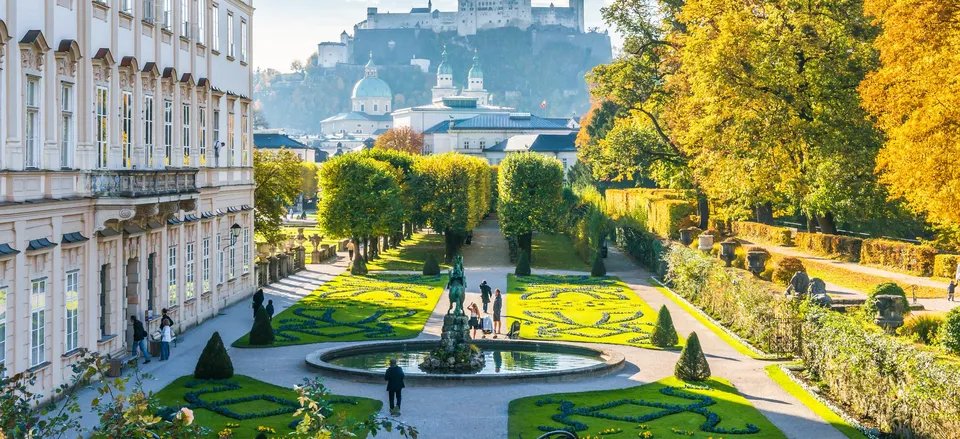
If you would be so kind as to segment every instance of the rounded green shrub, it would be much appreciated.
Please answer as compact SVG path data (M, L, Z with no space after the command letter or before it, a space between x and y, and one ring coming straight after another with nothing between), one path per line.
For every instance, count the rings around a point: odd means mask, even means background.
M271 320L265 309L261 308L257 310L253 325L249 337L249 343L252 345L256 345L260 346L273 344L275 340L274 331L271 324Z
M354 259L353 263L351 264L350 273L353 275L367 275L368 271L364 258L358 255Z
M198 379L227 379L232 377L234 373L232 362L226 350L222 340L218 332L214 332L202 352L195 367L194 377ZM259 312L265 314L265 311L261 308Z
M596 254L591 272L591 276L596 277L602 277L606 275L607 271L605 267L604 261L599 252Z
M897 295L903 297L902 302L905 312L909 309L909 304L906 297L906 294L900 286L892 282L886 282L876 285L872 291L868 293L866 300L863 306L864 314L868 321L872 321L877 312L877 309L874 302L876 296L885 295Z
M777 263L772 276L773 282L785 286L789 284L794 275L798 272L807 272L800 258L788 257L782 259Z
M422 275L440 275L441 269L436 257L431 252L427 257L424 263L422 271Z
M529 255L526 250L521 250L520 256L515 270L515 276L527 276L531 275L530 259Z
M941 326L940 333L941 344L946 349L953 354L960 355L960 308L953 308L947 315L945 324Z
M678 361L675 367L675 376L679 379L686 381L703 381L709 378L711 374L709 365L703 353L697 334L694 332L689 336Z
M677 345L679 341L678 335L673 324L671 314L665 305L662 305L659 311L657 319L653 330L651 334L651 344L660 347L669 347Z

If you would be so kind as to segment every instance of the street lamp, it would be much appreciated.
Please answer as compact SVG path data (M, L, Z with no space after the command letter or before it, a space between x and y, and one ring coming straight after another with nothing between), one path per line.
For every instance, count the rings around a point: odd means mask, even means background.
M236 240L240 235L242 227L236 223L230 227L232 238L232 242L236 242Z

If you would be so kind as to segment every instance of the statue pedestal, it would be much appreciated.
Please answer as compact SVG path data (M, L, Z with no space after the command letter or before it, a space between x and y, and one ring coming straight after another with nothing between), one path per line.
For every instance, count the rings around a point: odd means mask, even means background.
M483 368L485 362L483 353L480 349L469 343L471 339L469 335L470 328L468 316L463 315L446 314L444 320L440 343L437 349L431 352L418 367L423 370L429 372L453 372L468 373L477 371Z

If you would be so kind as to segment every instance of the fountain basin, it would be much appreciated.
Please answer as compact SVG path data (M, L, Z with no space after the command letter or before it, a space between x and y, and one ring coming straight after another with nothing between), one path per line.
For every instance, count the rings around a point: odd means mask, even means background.
M484 351L487 356L485 369L476 373L429 373L421 371L416 365L421 355L436 348L438 342L434 340L417 340L368 343L317 351L308 355L305 360L308 367L319 372L323 376L359 382L384 383L383 375L388 358L397 358L404 370L406 383L421 385L498 384L518 382L557 382L599 377L619 371L624 365L624 356L617 351L568 344L532 341L479 339L470 341ZM498 352L501 358L500 372L496 370L497 362L495 358Z

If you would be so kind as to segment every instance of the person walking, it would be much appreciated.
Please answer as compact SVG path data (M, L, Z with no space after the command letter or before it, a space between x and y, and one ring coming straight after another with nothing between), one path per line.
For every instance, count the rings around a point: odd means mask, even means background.
M480 285L481 298L483 306L483 312L488 314L488 304L490 303L491 289L489 285L487 284L486 280L483 280Z
M150 363L151 359L147 350L145 340L148 335L141 321L137 319L135 315L131 315L130 318L134 333L134 343L132 349L132 354L135 358L138 348L146 360L144 364Z
M165 321L167 325L171 327L174 325L174 321L172 319L168 314L168 309L164 308L162 309L161 324L162 325L163 325Z
M267 313L271 320L272 320L272 315L273 317L275 311L274 306L272 300L268 300L268 303L265 309Z
M395 416L400 415L402 397L401 393L404 386L404 373L401 367L397 366L397 359L390 359L390 366L386 371L384 377L387 382L387 388L391 415Z
M498 338L496 334L499 334L501 329L501 315L503 303L503 299L501 294L500 289L496 289L495 293L495 297L493 306L493 310L494 330L495 334L493 338Z
M956 288L957 285L956 280L951 280L948 286L947 293L947 300L952 302L953 300L954 302L954 296Z
M165 321L161 321L161 332L160 361L165 361L169 359L170 353L170 343L172 340L172 326Z
M349 259L351 262L353 261L356 248L356 246L353 241L351 239L347 246Z
M476 339L476 331L481 328L479 308L476 303L471 303L468 307L469 313L470 311L469 326L472 330L471 337L472 339Z

